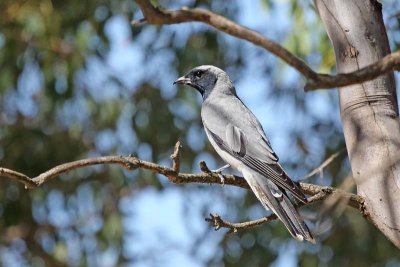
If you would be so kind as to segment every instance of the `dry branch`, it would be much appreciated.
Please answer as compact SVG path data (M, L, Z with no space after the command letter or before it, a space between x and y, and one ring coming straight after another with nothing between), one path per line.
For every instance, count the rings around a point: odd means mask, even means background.
M208 222L213 226L216 231L220 229L221 228L227 228L229 229L228 233L235 233L239 230L242 230L251 228L277 219L277 216L274 214L255 220L245 222L237 223L232 223L224 220L217 214L210 214L210 217L205 219Z
M135 0L143 13L144 18L136 21L131 22L133 26L141 25L145 23L161 25L164 24L173 24L187 22L202 22L228 34L250 42L267 50L280 58L299 72L306 78L305 91L316 90L316 89L340 87L359 83L371 80L381 75L400 69L400 51L395 52L384 57L375 63L353 72L335 75L331 75L318 73L311 69L304 61L300 59L276 42L265 37L255 31L240 25L224 17L207 10L183 8L176 10L163 10L154 6L147 0Z
M168 167L151 162L145 161L131 155L127 156L108 156L79 160L59 165L52 168L35 177L31 178L25 174L8 169L0 167L0 176L22 183L25 187L30 189L41 186L42 184L68 172L85 167L96 165L107 165L111 164L118 165L128 170L144 169L166 176L172 183L179 184L194 183L230 185L248 189L250 188L243 177L232 175L223 175L222 181L217 173L211 172L204 161L199 163L202 173L195 174L187 173L180 173L179 169L180 163L180 153L181 145L179 141L175 145L173 154L171 155L172 163L172 167ZM331 196L334 196L345 201L348 206L358 209L364 216L364 201L362 197L335 188L300 182L299 185L304 193L311 196L308 200L308 204L324 200ZM254 221L239 223L232 223L224 221L218 216L211 216L208 221L212 223L216 229L223 228L227 228L235 232L239 229L246 229L275 219L274 214ZM327 165L325 160L319 168L323 168Z

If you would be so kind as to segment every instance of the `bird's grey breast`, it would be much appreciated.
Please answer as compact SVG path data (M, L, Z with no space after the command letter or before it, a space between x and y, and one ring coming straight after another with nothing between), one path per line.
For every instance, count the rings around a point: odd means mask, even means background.
M204 126L210 130L210 131L219 136L225 136L226 126L230 123L235 120L233 112L232 104L230 100L225 98L218 98L206 99L203 103L201 110L201 115Z
M231 105L227 105L227 101L233 101L222 97L211 100L211 101L207 100L203 102L201 113L202 120L204 125L205 131L209 140L218 154L220 155L223 160L231 165L231 167L237 171L241 172L244 165L241 161L232 156L226 149L228 148L223 146L228 145L229 150L229 141L225 138L227 138L227 129L229 129L237 116L232 112ZM240 150L242 144L240 142L238 145Z
M201 111L201 115L204 126L208 128L213 133L221 137L226 135L227 126L230 124L238 128L245 133L248 138L255 138L257 139L261 137L260 132L256 130L258 122L257 120L251 112L235 95L215 94L206 99L203 103Z

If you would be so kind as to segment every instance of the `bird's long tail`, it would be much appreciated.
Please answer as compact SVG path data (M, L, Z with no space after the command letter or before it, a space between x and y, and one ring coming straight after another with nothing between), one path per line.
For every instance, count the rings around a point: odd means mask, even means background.
M249 184L252 190L264 207L273 211L289 231L294 238L300 241L306 240L315 244L315 240L307 226L286 194L286 193L266 178L259 174L251 171L244 170L243 175Z

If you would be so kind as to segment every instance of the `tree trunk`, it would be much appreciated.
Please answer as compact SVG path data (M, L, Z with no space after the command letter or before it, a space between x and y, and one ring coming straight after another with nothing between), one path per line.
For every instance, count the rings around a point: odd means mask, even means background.
M367 218L394 244L400 249L400 130L395 82L393 74L388 74L368 82L340 88L339 92L341 116L347 149L350 159L353 176L357 185L357 191L365 200L365 213ZM374 0L315 0L316 5L327 32L334 48L338 73L344 73L353 71L371 64L390 53L390 49L381 11L381 4Z

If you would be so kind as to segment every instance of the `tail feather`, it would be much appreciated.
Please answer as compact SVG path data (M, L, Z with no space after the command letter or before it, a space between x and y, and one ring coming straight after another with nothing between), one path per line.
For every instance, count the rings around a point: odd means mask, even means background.
M287 194L283 194L282 200L278 200L278 202L282 208L283 209L283 213L287 220L283 220L281 219L285 225L288 229L290 228L287 223L284 222L288 220L290 224L293 228L289 230L293 236L293 231L296 235L297 239L304 239L314 244L316 243L316 242L311 233L309 229L302 218L297 211L290 200L286 195Z
M283 223L294 238L300 241L306 240L315 244L315 240L307 226L284 191L275 185L268 185L270 184L266 178L256 173L243 170L243 175L249 184L252 190L265 208L272 210Z

